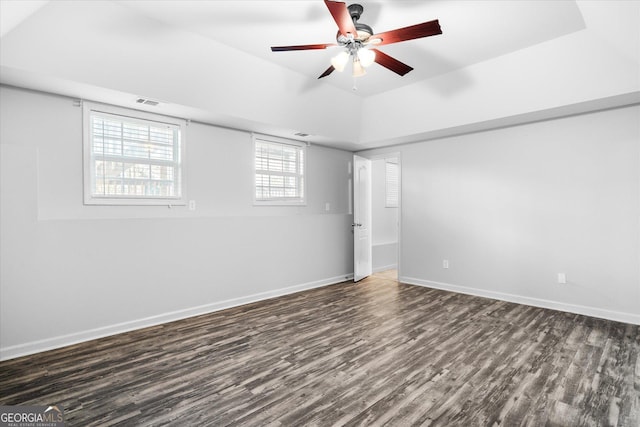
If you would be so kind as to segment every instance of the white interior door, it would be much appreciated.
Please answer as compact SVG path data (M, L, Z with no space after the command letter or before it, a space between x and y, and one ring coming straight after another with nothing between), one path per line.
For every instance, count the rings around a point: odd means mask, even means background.
M354 245L354 281L358 281L372 274L372 253L371 230L371 193L372 189L371 178L371 161L367 159L354 155L354 221L353 225Z

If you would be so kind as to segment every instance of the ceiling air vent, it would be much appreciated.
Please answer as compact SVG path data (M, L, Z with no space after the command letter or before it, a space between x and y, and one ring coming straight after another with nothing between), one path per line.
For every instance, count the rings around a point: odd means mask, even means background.
M136 103L147 105L156 106L160 103L157 101L142 98L138 98L136 101Z

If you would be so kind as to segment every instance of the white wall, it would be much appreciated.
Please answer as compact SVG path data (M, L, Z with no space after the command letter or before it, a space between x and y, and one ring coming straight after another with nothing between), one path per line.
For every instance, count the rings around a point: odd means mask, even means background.
M598 316L640 324L640 106L634 106L392 148L402 153L402 190L401 281ZM566 273L568 284L557 283L557 273ZM449 259L450 269L442 269L443 259ZM385 150L376 150L362 155L379 154Z
M385 203L386 184L385 179L385 159L374 159L372 162L372 255L373 271L381 271L397 267L398 219L398 208L386 208Z
M187 197L196 201L197 211L188 211L186 207L130 207L84 206L82 202L82 168L81 109L66 98L0 86L1 187L0 192L0 357L6 358L311 287L342 281L353 272L353 253L348 210L348 165L352 153L314 146L308 148L308 205L304 207L252 207L252 142L248 133L194 123L187 128ZM329 202L332 210L325 212L325 203Z

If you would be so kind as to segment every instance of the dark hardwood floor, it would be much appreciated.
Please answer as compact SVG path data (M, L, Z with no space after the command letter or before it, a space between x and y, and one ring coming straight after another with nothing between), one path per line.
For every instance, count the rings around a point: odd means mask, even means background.
M69 426L109 425L252 426L354 425L509 426L640 426L640 327L621 323L397 283L391 275L380 274L356 284L346 283L317 289L0 363L0 404L62 404Z

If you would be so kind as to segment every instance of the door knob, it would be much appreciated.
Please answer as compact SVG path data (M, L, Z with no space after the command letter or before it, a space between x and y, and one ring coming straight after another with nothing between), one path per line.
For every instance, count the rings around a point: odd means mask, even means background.
M363 225L359 223L354 223L353 222L352 227L360 227Z

